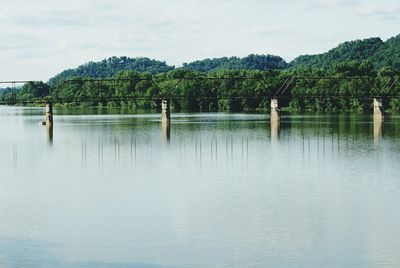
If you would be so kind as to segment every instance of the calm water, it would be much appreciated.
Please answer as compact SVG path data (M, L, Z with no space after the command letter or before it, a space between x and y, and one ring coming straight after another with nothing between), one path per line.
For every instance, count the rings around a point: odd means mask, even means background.
M170 131L162 129L158 114L88 114L64 112L55 116L54 136L51 142L45 127L37 125L44 117L44 108L0 108L0 267L240 267L400 267L400 116L386 117L383 125L374 124L370 115L285 115L280 126L269 124L268 114L174 114Z

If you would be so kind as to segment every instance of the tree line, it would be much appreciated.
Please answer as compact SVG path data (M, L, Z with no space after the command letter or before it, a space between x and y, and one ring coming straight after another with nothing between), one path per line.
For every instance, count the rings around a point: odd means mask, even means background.
M72 79L67 83L60 80L55 84L40 82L30 82L17 89L7 89L0 91L0 101L9 104L42 101L58 92L57 102L64 106L79 105L99 107L127 107L137 109L159 109L161 99L165 97L170 98L173 109L189 111L238 111L264 109L269 109L271 96L277 93L283 86L288 85L285 91L281 90L279 94L281 106L287 106L296 111L310 110L315 111L365 111L372 108L371 96L384 94L385 107L400 112L400 82L394 85L395 78L400 75L400 72L390 67L383 67L377 71L371 61L348 61L335 64L331 69L327 70L323 68L299 68L291 70L220 70L211 74L181 69L175 69L167 72L154 75L148 72L142 73L129 70L120 72L113 77L115 81L101 81L91 78L84 79L77 77ZM284 83L294 77L300 77L289 83ZM384 90L393 84L389 93ZM348 79L350 77L359 79Z

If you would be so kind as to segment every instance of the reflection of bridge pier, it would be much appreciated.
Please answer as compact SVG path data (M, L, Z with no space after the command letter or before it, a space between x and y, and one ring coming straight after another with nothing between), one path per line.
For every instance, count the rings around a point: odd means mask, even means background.
M46 125L46 133L47 141L51 144L53 141L53 126L51 123L50 125Z
M271 142L277 142L279 138L280 130L280 121L275 119L271 119L270 123L271 127Z
M374 146L377 147L378 147L383 135L383 116L377 115L374 114L373 122L374 134Z
M170 126L169 122L168 124L164 121L163 120L161 124L162 130L162 136L163 140L167 142L170 141Z

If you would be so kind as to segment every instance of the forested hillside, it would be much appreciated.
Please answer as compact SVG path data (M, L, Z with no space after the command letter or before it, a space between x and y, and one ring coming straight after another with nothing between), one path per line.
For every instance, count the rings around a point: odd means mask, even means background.
M375 67L382 67L389 66L395 69L400 70L400 35L397 36L392 38L385 42L376 52L372 58L373 63L374 62Z
M122 71L130 70L142 73L147 72L153 74L164 73L175 69L175 66L169 66L164 62L143 58L111 57L111 58L103 60L99 62L90 62L80 66L75 69L70 69L62 72L49 80L50 84L54 84L61 80L70 79L74 77L103 78L111 77ZM258 70L281 69L286 68L287 64L281 57L269 55L253 55L253 54L243 58L233 57L228 58L226 57L214 59L207 59L183 64L183 69L187 70L203 72L211 72L224 69L231 70Z
M333 64L345 61L361 61L365 60L370 59L380 50L384 43L380 38L371 38L369 39L359 40L348 42L343 43L327 52L322 54L314 55L304 55L297 58L293 60L289 65L293 68L300 67L302 66L312 68L330 68Z
M203 72L212 72L225 69L228 70L259 70L280 69L284 69L288 65L285 60L280 57L272 55L256 55L252 54L248 56L243 58L235 57L226 57L210 59L201 60L183 64L183 69L187 70Z
M372 38L361 40L357 40L343 43L325 53L314 55L301 55L288 64L282 57L271 55L258 55L252 54L244 58L234 57L225 57L200 60L182 64L182 69L187 70L208 73L220 70L258 70L262 71L267 70L310 68L315 68L332 69L335 64L344 62L355 61L360 63L366 60L370 60L377 71L383 67L390 67L394 69L400 70L400 35L384 42L379 38ZM176 69L175 66L171 66L164 62L145 58L113 57L97 62L90 62L73 69L69 69L64 71L50 79L49 83L54 84L61 80L70 79L74 77L100 78L111 77L122 71L130 70L142 73L146 72L153 74L164 73Z
M54 77L50 79L49 83L54 84L60 80L69 79L75 77L79 77L102 78L111 77L122 71L130 70L142 73L143 72L147 72L153 74L167 72L174 69L174 66L169 66L164 62L159 61L146 58L112 57L111 58L105 59L99 62L90 62L80 66L75 69L69 69L62 72Z

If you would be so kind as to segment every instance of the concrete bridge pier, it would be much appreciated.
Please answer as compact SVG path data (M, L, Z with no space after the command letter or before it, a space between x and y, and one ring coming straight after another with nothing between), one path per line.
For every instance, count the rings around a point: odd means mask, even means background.
M378 147L383 134L382 133L384 117L384 108L382 103L382 99L380 99L374 98L374 103L373 101L374 109L374 114L373 118L374 124L374 147L376 148Z
M374 108L374 119L377 118L383 119L384 114L384 110L382 102L382 99L380 99L374 98L373 104Z
M49 126L53 126L53 104L51 102L46 104L46 113L45 122L44 122L46 126L51 127Z
M271 99L271 121L280 121L280 111L279 106L278 99L274 98L275 99Z
M271 130L271 141L272 143L276 143L278 141L280 129L280 111L279 106L278 99L274 98L275 99L271 99L271 114L270 118Z
M170 101L165 99L161 101L163 102L162 103L161 120L163 126L169 126L170 124Z

